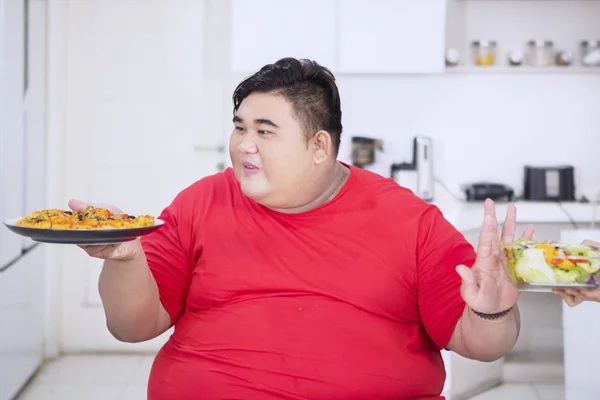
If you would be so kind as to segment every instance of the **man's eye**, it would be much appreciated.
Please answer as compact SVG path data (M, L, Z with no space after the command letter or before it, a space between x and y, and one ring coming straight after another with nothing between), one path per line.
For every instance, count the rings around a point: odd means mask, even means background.
M235 125L235 130L238 131L242 132L246 130L242 127L236 126Z
M264 130L260 130L257 132L261 135L265 135L271 133L268 131Z

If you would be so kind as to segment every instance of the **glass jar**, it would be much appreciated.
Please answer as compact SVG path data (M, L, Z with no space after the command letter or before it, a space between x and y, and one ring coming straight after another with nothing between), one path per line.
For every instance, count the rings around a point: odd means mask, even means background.
M587 66L600 66L600 41L596 40L586 40L581 42L581 61L582 65Z
M554 54L553 45L553 41L543 40L532 40L528 42L527 55L528 64L535 67L545 66L549 66L553 64Z
M472 41L472 51L473 61L475 65L482 66L491 66L495 64L496 54L496 41L479 41Z
M521 66L523 62L524 57L522 51L518 50L514 50L509 53L508 59L509 61L509 65L514 66Z
M449 48L446 52L445 60L446 66L450 66L453 67L458 65L460 61L460 57L458 52L457 50L453 48Z
M563 51L557 53L556 56L556 65L561 66L568 66L572 64L574 57L572 52L567 50L563 50Z

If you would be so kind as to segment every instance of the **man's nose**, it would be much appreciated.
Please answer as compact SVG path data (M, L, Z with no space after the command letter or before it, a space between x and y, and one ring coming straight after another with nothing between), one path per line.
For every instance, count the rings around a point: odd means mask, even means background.
M246 135L242 140L238 146L238 149L240 152L252 154L257 152L257 147L255 142L251 136L252 135Z

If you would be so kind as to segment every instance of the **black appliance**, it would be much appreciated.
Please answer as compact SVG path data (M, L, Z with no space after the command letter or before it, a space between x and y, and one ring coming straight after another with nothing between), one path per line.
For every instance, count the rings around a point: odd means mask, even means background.
M383 151L383 147L382 140L373 138L355 136L351 138L352 149L351 154L352 161L354 166L361 168L368 166L374 163L376 158L376 150Z
M465 193L467 201L483 201L489 198L495 201L513 201L514 197L514 190L506 185L498 183L484 182L478 182L476 183L466 184L461 187Z
M524 199L531 201L575 201L574 166L539 167L525 166L524 175Z

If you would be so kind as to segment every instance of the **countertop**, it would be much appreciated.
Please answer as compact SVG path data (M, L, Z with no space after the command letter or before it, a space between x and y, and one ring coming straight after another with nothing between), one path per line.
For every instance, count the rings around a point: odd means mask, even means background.
M595 220L600 227L600 205L592 203L584 203L574 202L566 203L544 202L516 201L514 203L517 209L517 223L522 224L540 224L544 223L569 224L573 222L580 224L588 224ZM432 204L436 205L442 212L447 220L455 226L459 231L467 231L480 228L483 218L483 202L467 202L450 193L437 183L434 188L435 198ZM502 224L509 202L496 202L496 212L499 222Z

